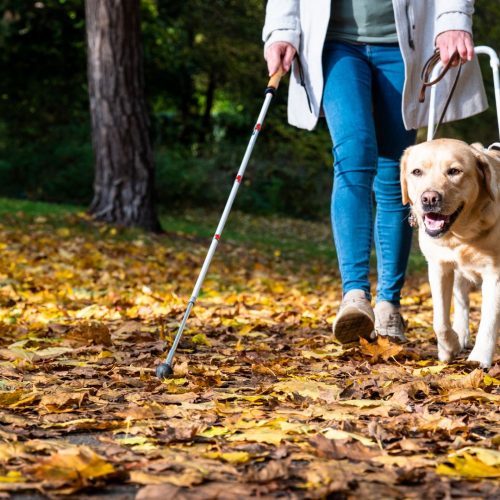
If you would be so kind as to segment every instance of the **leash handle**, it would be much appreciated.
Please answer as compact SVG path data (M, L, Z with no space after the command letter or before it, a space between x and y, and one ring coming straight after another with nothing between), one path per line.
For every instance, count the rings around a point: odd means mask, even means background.
M440 116L438 123L433 132L431 139L434 139L436 133L443 121L447 110L459 80L463 63L458 53L456 51L434 80L430 80L433 70L440 60L440 56L439 49L436 49L433 55L427 60L422 69L421 76L422 85L419 96L419 102L422 103L425 101L425 92L426 88L436 84L441 81L452 66L456 59L458 58L459 64L455 79Z
M433 70L440 60L440 54L439 49L436 49L432 56L426 61L422 69L421 74L421 79L422 85L419 97L419 102L424 102L425 98L425 92L426 88L436 84L443 79L446 74L449 70L457 57L459 57L457 52L454 53L442 70L437 76L434 80L430 80ZM460 68L461 66L461 60L460 62Z

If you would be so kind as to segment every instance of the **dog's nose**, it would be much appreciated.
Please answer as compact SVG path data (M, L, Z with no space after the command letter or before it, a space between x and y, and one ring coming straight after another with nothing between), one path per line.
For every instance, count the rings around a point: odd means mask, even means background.
M425 191L421 196L421 202L424 207L438 207L441 203L442 199L442 195L439 193L435 191Z

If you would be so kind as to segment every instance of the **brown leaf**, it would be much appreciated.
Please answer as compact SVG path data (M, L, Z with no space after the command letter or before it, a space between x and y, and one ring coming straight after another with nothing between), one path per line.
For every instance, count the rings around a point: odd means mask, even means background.
M449 402L453 402L463 400L475 400L490 401L496 403L500 403L500 395L492 394L483 391L478 389L477 390L471 389L461 389L450 392L443 399Z
M183 471L160 475L152 474L142 471L130 471L130 482L137 484L148 485L159 485L168 483L169 484L180 487L190 487L199 484L203 481L203 476L200 471L193 468L190 468Z
M80 408L83 402L88 396L88 392L60 392L55 394L48 394L43 396L40 401L39 405L47 411L52 413L73 411L76 408Z
M377 343L371 343L367 340L363 338L360 338L361 352L366 355L371 357L370 362L373 363L377 363L380 358L387 362L391 357L395 357L404 350L400 344L391 343L387 337L377 336Z
M135 500L175 500L180 490L180 487L169 484L151 484L140 489L135 497Z
M154 410L148 407L139 406L132 404L122 411L117 412L116 415L125 419L132 420L140 420L154 418L155 414Z
M27 474L39 481L43 481L44 485L53 488L60 488L65 487L67 492L73 492L90 485L94 480L108 478L116 475L117 471L113 465L94 452L93 450L87 447L73 447L67 449L58 451L47 458L40 458L36 464L27 469Z
M477 389L484 384L484 374L483 370L479 369L475 369L470 373L465 375L458 378L456 377L447 377L445 378L441 377L436 381L441 388L449 391L457 389Z
M285 459L283 460L272 460L268 462L261 468L253 468L248 471L246 475L246 480L251 481L249 482L265 483L279 479L281 480L285 480L289 477L289 472L291 459Z
M112 344L109 328L103 323L95 321L91 321L87 322L83 322L79 323L74 327L69 330L65 338L65 341L72 345L100 345L111 346Z
M20 390L8 391L0 391L0 407L7 407L14 408L30 404L31 403L40 397L40 395L34 392L28 393L23 390L19 389Z
M358 441L350 442L349 441L345 442L327 439L325 436L320 433L309 440L310 444L315 448L319 457L337 460L348 458L347 459L355 461L368 461L372 457L379 455L380 451L365 446Z

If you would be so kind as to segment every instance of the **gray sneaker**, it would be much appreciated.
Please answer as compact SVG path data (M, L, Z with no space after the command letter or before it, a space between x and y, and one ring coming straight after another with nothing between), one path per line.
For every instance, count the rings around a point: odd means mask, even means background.
M360 337L367 339L371 338L374 327L374 313L370 303L363 290L352 290L346 293L342 301L333 326L333 333L335 337L340 343L345 344L358 341Z
M388 301L382 301L377 303L374 310L375 314L375 330L378 335L389 337L393 340L404 343L408 341L405 335L406 324L400 313L400 308Z

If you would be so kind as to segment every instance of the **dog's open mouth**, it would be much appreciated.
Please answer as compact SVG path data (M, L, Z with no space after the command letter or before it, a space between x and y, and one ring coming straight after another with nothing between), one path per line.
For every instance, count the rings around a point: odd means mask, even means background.
M445 214L437 212L428 212L423 215L423 220L425 227L426 233L432 237L439 237L445 234L451 227L463 208L463 203L456 211L451 214Z

